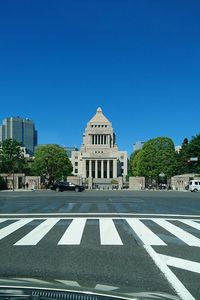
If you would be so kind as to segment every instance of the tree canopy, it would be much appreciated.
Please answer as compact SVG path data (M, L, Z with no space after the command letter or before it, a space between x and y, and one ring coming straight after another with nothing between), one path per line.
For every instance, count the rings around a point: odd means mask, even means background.
M182 144L182 147L178 155L177 154L178 162L178 168L179 174L190 173L200 173L200 134L195 135L197 136L193 136L191 140L189 142L187 138L185 138ZM193 158L197 159L196 161L192 160Z
M177 168L177 160L174 146L173 142L170 138L166 137L157 137L159 138L152 139L145 143L142 149L138 152L132 156L132 175L137 176L143 176L148 177L152 179L158 180L160 174L164 174L168 178L176 174Z
M0 145L0 168L1 172L9 173L18 172L25 172L23 171L27 169L27 164L24 158L23 152L21 149L21 144L16 141L11 139L8 139L3 141Z
M192 137L191 141L189 142L187 150L188 160L188 172L191 173L200 173L200 134L197 135ZM194 161L190 159L192 158L196 158L197 160L198 161Z
M72 165L70 161L67 156L66 151L61 147L57 145L53 144L48 144L50 145L40 146L36 149L34 163L33 161L32 168L34 174L35 172L35 175L40 175L44 181L48 182L50 184L57 180L64 178L63 179L70 175L73 169Z
M129 175L132 176L137 176L139 173L138 167L138 163L140 159L141 150L137 150L133 152L130 157L129 166Z

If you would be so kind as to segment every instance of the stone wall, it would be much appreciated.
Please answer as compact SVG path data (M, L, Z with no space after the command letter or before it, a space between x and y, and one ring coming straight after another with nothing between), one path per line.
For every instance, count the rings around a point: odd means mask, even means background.
M173 176L171 179L171 186L173 190L184 191L186 190L186 186L188 185L190 180L195 179L193 178L200 179L193 173L191 174L185 174Z
M24 182L26 187L27 182L28 184L28 189L35 190L36 190L40 189L41 185L41 180L40 176L25 176L25 180Z
M41 180L40 176L25 176L25 174L21 173L10 174L2 173L0 176L3 177L7 184L7 188L11 190L13 189L13 177L14 179L14 188L15 190L22 189L33 189L31 190L40 189L41 187Z
M82 185L83 182L82 177L83 176L68 176L67 179L67 181L72 183L76 185Z
M141 190L145 188L145 177L141 177L135 176L137 177L129 177L129 189L132 190Z

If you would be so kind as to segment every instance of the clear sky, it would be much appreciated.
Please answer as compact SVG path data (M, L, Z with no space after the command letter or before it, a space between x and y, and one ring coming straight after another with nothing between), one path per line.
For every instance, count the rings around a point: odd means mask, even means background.
M166 136L171 137L176 145L181 144L184 137L190 138L200 132L200 0L187 0L148 0L144 1L124 0L90 0L61 0L57 1L45 0L7 0L0 2L0 121L9 116L16 116L27 117L34 120L39 134L39 143L55 143L68 146L80 146L83 132L89 119L94 115L98 106L102 107L104 113L113 125L120 150L126 150L131 154L133 143L139 140L144 141L157 136Z

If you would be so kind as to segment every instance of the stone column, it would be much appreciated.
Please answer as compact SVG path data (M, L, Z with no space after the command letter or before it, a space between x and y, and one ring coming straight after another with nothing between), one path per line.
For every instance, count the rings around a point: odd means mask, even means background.
M111 161L107 160L107 178L110 178L110 162Z
M82 163L82 165L83 177L86 178L86 160L83 160Z
M107 143L110 147L110 136L108 134L108 141Z
M104 161L102 159L101 161L101 178L104 178L103 165Z
M92 177L92 162L93 161L89 160L89 177Z
M95 178L98 178L98 162L99 161L95 160Z
M117 159L114 159L113 162L113 178L117 178Z
M90 177L88 179L88 188L91 189L93 188L93 179L94 178Z
M119 176L121 177L118 177L118 188L121 189L123 188L123 177Z

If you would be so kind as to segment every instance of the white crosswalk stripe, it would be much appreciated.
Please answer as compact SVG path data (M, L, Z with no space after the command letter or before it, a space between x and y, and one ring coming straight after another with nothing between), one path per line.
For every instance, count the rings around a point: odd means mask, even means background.
M100 245L123 245L125 241L123 240L124 236L122 231L128 229L132 231L132 237L129 234L129 238L138 237L142 244L149 246L165 246L175 242L174 238L170 240L170 235L177 237L177 242L180 240L190 246L200 247L200 238L196 237L200 234L200 224L194 220L184 219L175 219L181 225L179 226L172 224L171 220L158 218L151 218L152 225L149 222L147 226L142 218L118 218L120 220L119 226L123 224L122 228L117 227L115 218L104 217L100 218L95 218L95 222L99 225L99 231L95 231L97 235L99 233ZM13 244L16 246L30 246L37 245L45 236L49 234L53 227L58 225L58 223L64 219L62 218L45 218L40 220L40 224L36 226L32 224L35 228ZM67 226L64 233L58 237L57 245L80 245L86 228L88 225L89 218L77 217L72 219L69 218L71 223ZM0 231L0 241L18 230L23 230L24 226L29 226L31 222L37 219L31 218L12 219L0 219L1 228ZM194 235L188 232L187 229L182 229L184 224L192 228L189 230L196 233ZM164 235L161 234L161 228L169 232L169 236L165 239L166 234ZM87 236L88 242L93 239L93 236ZM12 223L6 226L6 221L11 221ZM66 225L61 222L62 228ZM120 235L118 231L120 229L122 234ZM153 231L150 229L153 224ZM126 235L126 243L128 242ZM5 226L3 226L5 221Z
M17 230L27 224L31 222L34 219L32 219L28 218L30 219L22 219L15 222L1 229L0 230L0 240L4 238Z
M104 218L99 220L100 230L100 240L102 245L123 245L123 244L115 226L112 220L113 219L108 219Z
M173 224L168 221L160 219L154 219L153 221L162 227L166 230L168 231L190 246L193 246L200 247L200 239L199 239L191 234L182 229L177 226Z
M37 245L38 242L50 231L59 220L60 219L48 219L46 220L35 228L29 233L24 237L16 243L14 244L17 245Z
M79 245L81 242L81 240L83 233L86 221L86 219L82 218L77 218L79 219L74 219L66 230L64 234L58 243L58 245Z
M140 220L136 219L127 218L126 220L131 227L137 235L145 245L158 245L162 246L167 244L164 242L155 234L145 225Z
M185 224L190 226L191 227L196 228L194 229L200 230L200 224L190 220L181 220L181 222Z

